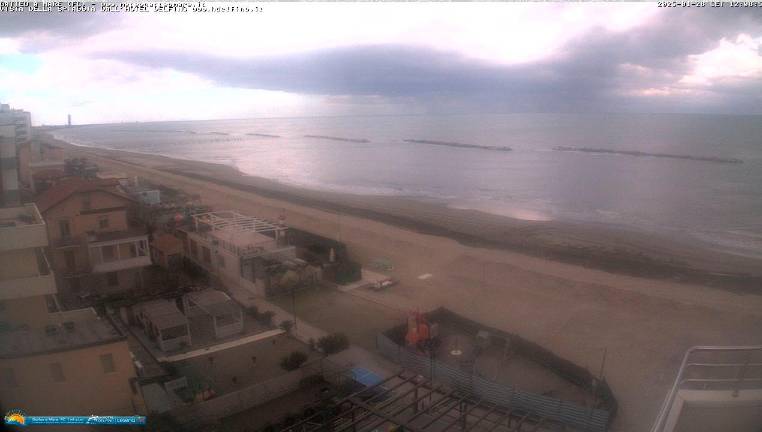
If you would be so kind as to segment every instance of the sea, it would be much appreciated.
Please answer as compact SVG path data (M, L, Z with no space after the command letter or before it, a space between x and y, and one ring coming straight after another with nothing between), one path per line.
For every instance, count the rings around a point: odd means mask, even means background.
M392 195L439 202L454 208L471 209L520 219L602 223L627 229L699 241L726 252L762 259L762 116L737 116L678 114L461 114L443 115L314 117L124 123L78 126L54 131L56 137L73 144L227 164L246 174L309 189L367 195ZM741 164L641 155L553 150L558 146L740 160ZM503 151L485 147L511 148Z

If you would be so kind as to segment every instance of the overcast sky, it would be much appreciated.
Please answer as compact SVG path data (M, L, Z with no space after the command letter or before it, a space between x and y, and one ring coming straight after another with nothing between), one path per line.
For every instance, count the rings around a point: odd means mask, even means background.
M70 112L76 123L292 116L507 112L690 112L762 114L762 9L709 8L663 9L651 3L327 3L259 3L265 11L251 14L0 14L0 101L32 111L35 124L63 123Z

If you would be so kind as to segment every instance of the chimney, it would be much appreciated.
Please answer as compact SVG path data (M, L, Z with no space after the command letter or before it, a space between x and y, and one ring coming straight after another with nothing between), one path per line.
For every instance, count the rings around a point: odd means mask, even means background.
M68 121L67 126L71 127L70 126L72 125L71 118L71 114L68 114Z

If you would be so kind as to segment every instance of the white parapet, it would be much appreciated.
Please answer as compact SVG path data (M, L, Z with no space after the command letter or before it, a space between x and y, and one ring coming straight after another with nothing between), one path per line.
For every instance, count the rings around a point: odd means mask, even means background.
M47 231L46 226L35 204L26 204L22 206L4 208L0 208L0 252L22 249L41 247L46 247L48 244Z

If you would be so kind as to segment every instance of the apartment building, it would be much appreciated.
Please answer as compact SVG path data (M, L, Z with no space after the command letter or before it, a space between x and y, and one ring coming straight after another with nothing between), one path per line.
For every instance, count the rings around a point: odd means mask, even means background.
M125 335L121 334L109 321L98 317L92 308L73 311L52 313L46 326L42 328L21 328L0 332L0 402L5 409L19 408L33 415L127 415L144 412L142 400L136 381L136 373Z
M20 144L30 141L32 137L31 122L31 113L18 109L13 109L7 104L0 104L0 124L12 124L14 127L16 144Z
M45 251L48 244L46 226L34 203L9 207L0 208L0 325L7 330L11 323L32 328L40 328L48 323L49 313L58 311L55 296L57 292L55 278Z
M193 215L191 226L178 232L184 242L185 256L203 269L219 278L227 286L234 286L243 288L258 296L266 296L271 292L275 283L268 270L275 262L301 264L301 260L297 260L295 248L286 244L286 226L255 217L243 215L234 211L220 211Z
M135 201L119 191L114 180L71 178L63 181L49 188L38 197L37 204L47 223L52 259L62 285L67 294L86 292L90 293L107 294L128 290L140 289L143 285L142 269L151 264L148 246L148 238L145 228L130 226L128 219L128 209Z
M2 124L8 106L3 106L0 111L0 366L0 405L5 409L22 409L33 415L131 414L144 412L142 399L136 381L136 373L126 338L108 320L99 318L92 308L63 311L59 306L55 273L48 258L48 227L37 205L32 203L21 204L18 185L19 167L17 136L17 125Z
M16 133L14 125L7 123L0 116L0 206L8 206L20 203L19 177L18 172L18 155L16 141Z
M0 208L0 403L5 409L18 408L35 415L132 414L142 412L143 403L136 383L136 374L126 339L109 321L99 318L91 308L68 311L61 311L56 300L57 289L54 275L44 250L48 245L46 225L34 203Z

